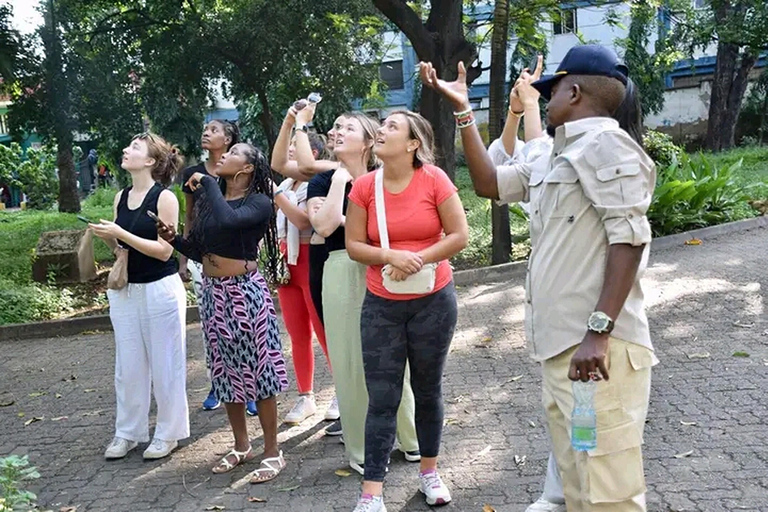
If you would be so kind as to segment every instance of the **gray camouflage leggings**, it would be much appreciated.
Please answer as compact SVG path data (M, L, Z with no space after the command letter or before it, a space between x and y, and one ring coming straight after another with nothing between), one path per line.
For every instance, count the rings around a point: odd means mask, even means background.
M388 461L396 437L396 417L402 393L406 359L410 365L412 387L415 399L415 424L422 457L438 457L444 417L442 393L442 375L457 320L457 303L455 289L452 283L437 292L422 298L401 301L382 298L367 292L362 308L361 327L363 361L369 401L365 427L365 449L364 480L383 482Z

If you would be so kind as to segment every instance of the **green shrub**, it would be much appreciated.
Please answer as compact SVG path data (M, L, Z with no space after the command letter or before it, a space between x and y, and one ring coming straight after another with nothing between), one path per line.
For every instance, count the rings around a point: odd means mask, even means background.
M35 467L28 467L29 464L27 456L20 457L15 455L0 458L0 511L7 512L26 509L32 506L37 497L31 492L23 490L21 486L27 481L40 478L40 474Z
M697 155L695 159L683 154L678 161L657 170L657 182L653 200L648 215L654 236L662 236L741 219L754 215L747 206L749 186L742 186L735 176L742 164L741 160L727 166L717 166L703 155Z
M82 202L83 209L92 208L108 208L113 209L115 197L118 192L117 189L110 187L98 187Z
M645 149L650 158L655 162L658 168L667 168L684 155L683 148L673 143L672 139L669 135L653 130L648 129L643 138Z
M0 278L0 324L21 323L51 319L71 310L74 300L71 292L67 288L60 289L50 286L36 284L20 285Z

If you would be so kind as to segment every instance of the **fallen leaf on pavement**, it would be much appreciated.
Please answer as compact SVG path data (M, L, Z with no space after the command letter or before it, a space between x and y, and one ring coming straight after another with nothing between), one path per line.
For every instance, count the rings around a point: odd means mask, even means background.
M288 487L278 489L279 492L290 492L299 488L301 486L299 485L296 485Z
M225 510L225 507L220 505L212 505L214 506L210 506L205 509L207 511L218 511Z
M335 474L340 477L347 477L351 476L351 472L343 469L339 469L335 471Z
M507 384L510 383L518 381L524 377L523 373L522 375L518 375L511 378L506 381Z
M453 425L459 425L460 423L460 421L458 419L454 418L446 418L444 422L444 426Z
M750 357L750 354L746 352L742 351L738 351L733 353L733 357L741 357L746 358Z
M522 456L515 455L514 458L515 464L519 466L524 466L527 461L527 456L524 455Z
M16 415L20 418L22 418L26 415L25 414L24 412L20 412Z
M96 389L85 389L84 392L86 393L90 393L95 392L98 390Z
M45 418L43 417L32 417L23 424L26 426L27 426L33 423L41 421Z
M684 244L687 245L701 245L702 243L701 239L693 238L689 240L686 240Z
M248 502L253 503L265 503L268 501L267 500L262 498L256 497L250 496L252 497L248 497Z
M463 395L460 395L456 397L450 402L456 404L461 403L465 399Z
M82 415L83 417L92 416L96 416L100 415L103 411L101 410L97 410L95 411L87 412Z
M681 425L686 426L693 426L697 425L697 422L690 422L682 421L682 420L680 421Z
M686 458L693 454L694 452L695 451L692 450L674 455L674 457L679 459Z
M31 398L35 398L43 396L47 394L47 392L32 392L34 393L30 393L29 396Z
M697 353L687 354L688 359L706 359L710 357L710 355L707 351L702 353Z
M60 417L52 418L51 421L55 421L54 422L68 419L68 417L66 416L62 416Z
M66 507L61 507L59 510L59 512L77 512L77 507L75 506L64 506Z
M54 395L56 399L58 399L62 398L62 395L58 393L57 393Z
M491 506L487 504L486 503L483 507L482 512L496 512L496 510Z
M62 379L62 381L67 382L77 380L77 376L76 374L72 374L68 377L66 377Z
M751 328L755 326L755 323L741 323L743 322L737 320L733 322L733 325L737 327L746 328Z
M529 421L528 423L530 427L535 428L536 426L535 422L533 421Z

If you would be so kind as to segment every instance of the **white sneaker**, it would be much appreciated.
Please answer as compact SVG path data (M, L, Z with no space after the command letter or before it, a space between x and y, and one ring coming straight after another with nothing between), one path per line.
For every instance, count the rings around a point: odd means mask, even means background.
M330 421L335 421L339 419L340 415L337 396L334 396L325 414L325 420Z
M299 396L298 401L287 415L284 420L286 423L299 424L307 418L315 414L316 410L316 404L313 396L309 395Z
M386 512L387 510L385 505L381 496L374 496L367 494L362 494L359 499L353 512Z
M451 502L451 496L449 491L441 479L436 470L427 470L429 471L419 473L420 486L420 490L425 496L427 504L431 506L436 505L444 505Z
M536 502L532 504L527 508L525 512L566 512L566 508L564 504L560 504L554 503L548 501L543 498L539 498Z
M125 457L129 451L133 450L138 444L137 442L128 440L120 437L115 436L110 444L105 451L104 456L107 459L119 459Z
M143 454L143 458L147 460L151 460L163 458L169 455L178 445L178 441L167 441L155 438Z

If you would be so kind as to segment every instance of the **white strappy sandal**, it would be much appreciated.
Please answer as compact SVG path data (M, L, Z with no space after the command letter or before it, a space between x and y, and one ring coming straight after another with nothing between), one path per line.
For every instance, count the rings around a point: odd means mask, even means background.
M250 481L251 484L258 484L270 481L277 477L282 470L286 465L282 452L281 450L278 457L267 458L262 460L258 469L253 472L253 476Z
M227 453L212 470L213 473L218 474L226 473L243 463L249 460L248 456L252 453L252 445L244 452L239 452L234 449ZM236 458L236 463L232 464L229 459L232 455Z

